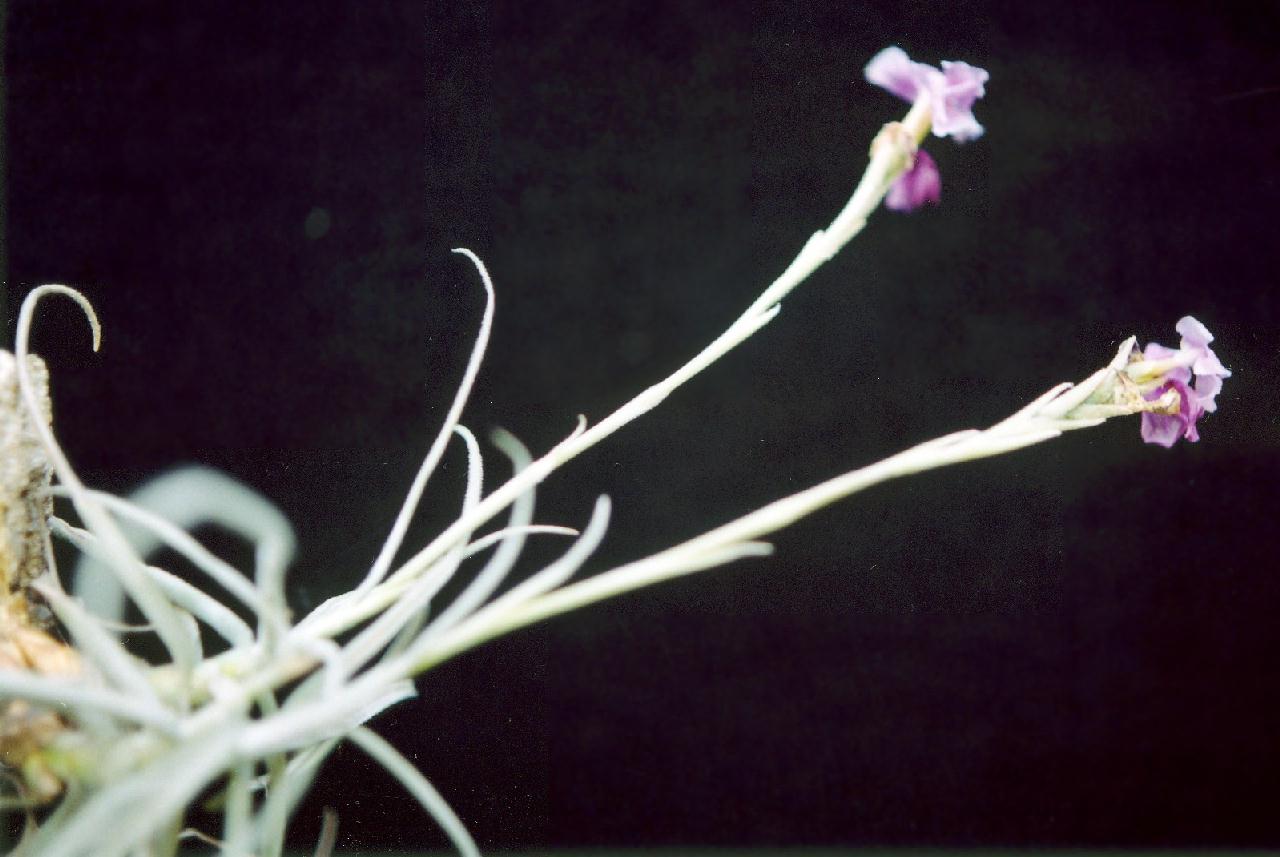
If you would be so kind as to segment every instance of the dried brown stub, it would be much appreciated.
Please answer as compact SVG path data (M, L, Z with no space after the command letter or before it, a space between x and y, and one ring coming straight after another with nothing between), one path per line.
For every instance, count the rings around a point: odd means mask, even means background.
M51 553L48 519L52 512L51 469L19 389L16 357L7 351L0 351L0 670L19 670L48 675L74 675L80 671L80 660L75 651L51 635L31 583L49 570ZM59 715L23 700L0 701L0 764L14 772L26 788L25 798L36 803L48 802L60 793L63 785L41 761L40 752L69 727ZM29 356L29 371L40 405L40 417L49 425L51 418L47 368L38 357Z

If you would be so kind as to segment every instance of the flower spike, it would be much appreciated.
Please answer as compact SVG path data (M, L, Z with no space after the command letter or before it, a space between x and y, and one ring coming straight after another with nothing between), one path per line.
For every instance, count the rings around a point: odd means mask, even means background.
M940 69L926 64L912 61L902 49L895 46L884 49L869 62L864 71L867 80L908 101L914 102L924 97L929 98L932 116L932 131L937 136L951 136L960 143L980 137L984 130L972 114L973 104L985 94L985 83L989 78L988 72L964 62L943 61Z
M1181 338L1179 349L1173 349L1153 342L1127 367L1126 373L1147 402L1166 401L1168 405L1154 408L1143 414L1141 431L1144 442L1170 447L1181 437L1195 443L1199 440L1197 421L1204 414L1216 411L1216 396L1221 391L1223 379L1232 375L1209 346L1214 338L1205 326L1192 316L1184 316L1175 327Z
M864 71L866 80L914 104L912 113L921 112L922 121L910 129L910 133L896 135L906 157L904 170L889 188L884 204L892 210L911 211L927 203L937 203L940 197L941 181L936 164L930 156L916 148L930 131L937 136L949 136L959 142L975 139L984 133L983 127L972 114L973 106L985 93L985 84L990 76L986 71L963 62L942 61L940 69L926 64L912 61L902 49L895 46L884 49L869 62Z

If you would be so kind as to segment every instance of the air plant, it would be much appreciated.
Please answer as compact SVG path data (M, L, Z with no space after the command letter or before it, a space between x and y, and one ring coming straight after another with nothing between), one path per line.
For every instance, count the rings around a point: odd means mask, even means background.
M1019 449L1119 416L1142 414L1144 439L1168 445L1178 437L1196 440L1195 421L1208 411L1227 371L1209 348L1209 332L1189 316L1177 325L1184 341L1177 350L1125 340L1111 361L1078 384L1060 384L991 428L952 433L810 487L651 556L585 576L578 575L604 537L610 516L609 498L599 497L581 529L534 523L534 489L561 466L660 404L668 395L777 317L781 300L854 237L883 200L904 211L938 198L938 170L919 148L931 130L966 141L982 131L970 111L984 89L987 73L961 62L927 67L890 48L869 64L866 76L913 103L903 122L886 125L872 144L870 163L846 206L727 329L685 364L592 426L583 416L569 435L536 458L510 433L495 432L490 441L509 460L512 476L486 491L481 443L460 421L489 339L495 307L494 283L481 260L468 249L455 250L475 268L486 299L478 336L448 412L376 557L357 586L296 619L287 606L284 581L295 543L288 521L252 489L211 470L190 467L159 477L127 500L84 486L53 435L44 364L27 349L36 308L48 297L70 297L87 316L96 351L101 329L88 298L64 285L34 288L21 307L14 355L0 354L4 539L0 554L0 758L10 782L8 807L26 813L27 825L16 853L46 857L172 855L189 839L216 844L223 855L279 857L290 817L327 756L344 740L358 745L403 784L464 855L479 852L461 822L419 770L365 724L378 712L414 694L413 679L455 655L515 629L666 579L770 553L765 536L828 504L889 479ZM429 479L454 437L464 446L470 467L457 519L405 561L395 563ZM209 521L245 537L255 547L252 573L245 575L203 547L187 531ZM574 539L558 560L512 585L506 581L528 537L545 535ZM126 601L135 607L166 654L161 663L146 662L127 648L120 633ZM52 562L51 535L68 542L84 555L69 595ZM146 557L162 546L183 555L204 577L189 581L147 563ZM187 828L188 807L210 794L223 815L220 831ZM52 497L69 499L76 523L53 516ZM334 823L328 818L316 855L333 849ZM201 625L223 642L217 652L203 652ZM454 577L468 581L446 603L440 594Z

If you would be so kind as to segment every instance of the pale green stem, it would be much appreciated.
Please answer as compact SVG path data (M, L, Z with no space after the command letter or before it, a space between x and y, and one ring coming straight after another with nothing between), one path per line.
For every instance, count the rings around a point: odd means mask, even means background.
M546 478L554 470L660 404L669 394L770 322L780 309L780 301L853 238L860 231L908 160L908 154L892 144L874 147L870 162L848 203L827 229L814 233L784 272L764 291L730 327L670 376L640 393L595 426L574 433L485 498L472 512L455 522L381 584L367 592L358 611L335 612L320 623L326 636L342 632L364 616L388 606L403 590L402 578L420 575L469 532L484 524L526 491ZM919 140L921 127L927 134L929 115L927 100L915 102L902 124ZM481 266L481 277L488 278Z
M1104 420L1100 415L1077 413L1083 402L1114 377L1133 344L1131 340L1123 344L1114 363L1077 386L1061 385L1013 416L984 431L966 430L921 444L879 462L844 474L782 499L670 549L501 610L483 610L458 625L452 633L439 640L427 640L407 653L410 673L423 672L458 653L513 630L651 584L730 561L757 546L756 539L787 526L825 506L888 480L966 461L998 455L1054 438L1064 431L1098 425Z

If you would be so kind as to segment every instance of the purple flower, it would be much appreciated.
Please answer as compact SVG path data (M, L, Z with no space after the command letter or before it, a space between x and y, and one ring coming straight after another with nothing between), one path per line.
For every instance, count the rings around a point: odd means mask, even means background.
M906 53L898 47L889 47L877 54L864 69L867 80L906 100L914 102L924 93L929 96L933 134L940 136L950 136L960 142L978 138L984 130L972 114L973 103L984 95L988 72L963 62L942 61L940 69L910 60Z
M1171 389L1179 393L1180 401L1178 413L1172 414L1144 412L1141 418L1141 434L1144 442L1157 444L1167 448L1172 447L1179 438L1184 437L1190 442L1197 442L1199 438L1195 423L1204 410L1199 404L1193 391L1182 381L1172 378L1143 397L1150 401L1158 399Z
M940 176L936 163L928 153L922 150L916 153L913 164L892 184L883 201L888 209L899 211L911 211L927 203L938 204L940 197L941 184Z
M867 80L912 103L924 98L928 112L919 116L927 120L935 135L952 137L961 142L977 138L984 130L972 114L973 103L985 93L984 85L989 76L986 71L962 62L942 62L941 69L913 61L899 47L889 47L877 54L864 69ZM885 203L888 208L900 211L911 211L929 202L938 203L941 188L940 175L935 162L925 152L915 152L916 141L927 133L923 125L909 132L898 131L904 138L900 144L912 158L906 171L896 179L887 192Z
M1181 336L1180 349L1194 354L1196 358L1191 367L1193 373L1197 376L1215 376L1219 378L1229 377L1232 373L1224 367L1212 350L1208 347L1214 338L1204 325L1191 316L1184 316L1177 324L1175 329Z
M1147 345L1142 354L1144 363L1167 364L1164 372L1156 381L1156 386L1144 395L1145 400L1155 401L1171 390L1178 392L1179 412L1172 414L1143 412L1141 431L1144 442L1170 447L1181 437L1195 443L1199 438L1196 422L1202 415L1216 411L1216 397L1221 390L1223 379L1231 375L1208 345L1215 338L1197 319L1185 315L1175 326L1181 337L1180 347L1176 350L1154 343Z

